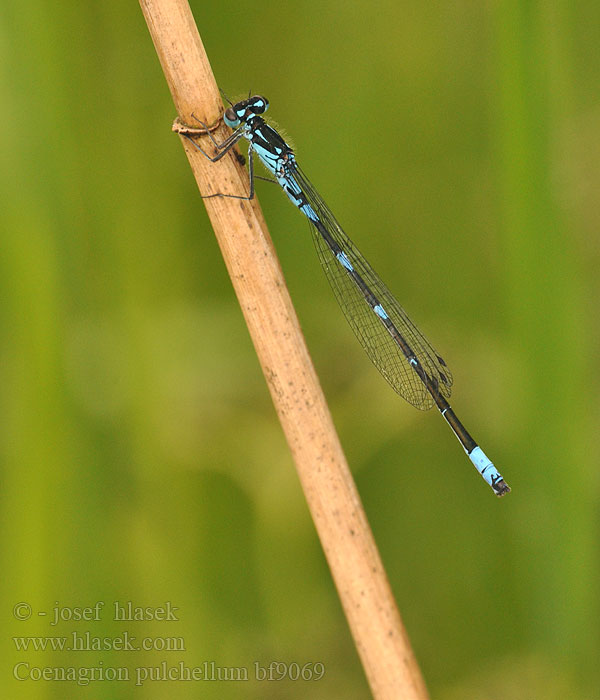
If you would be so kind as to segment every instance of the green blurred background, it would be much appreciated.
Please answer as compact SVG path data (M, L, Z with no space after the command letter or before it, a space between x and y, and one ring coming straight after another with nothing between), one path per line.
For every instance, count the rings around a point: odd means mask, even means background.
M276 187L259 183L259 194L308 342L431 697L443 699L599 698L598 479L598 242L600 171L600 5L596 2L265 2L246 5L191 3L219 84L232 97L258 91L270 98L272 119L289 130L300 161L341 222L450 365L455 377L454 407L514 489L499 502L475 472L439 415L417 412L395 395L369 363L338 309L314 253L307 224ZM0 687L2 698L365 698L369 692L281 431L209 224L179 141L169 130L175 112L137 2L5 2L0 9L1 207L1 580L4 658ZM326 676L318 682L93 682L88 685L13 679L14 664L130 668L161 665L246 667L252 679L255 664L323 662ZM23 651L12 638L75 633L103 637L184 638L185 651ZM141 606L175 605L179 621L118 622L111 619L114 600ZM51 623L54 607L87 607L104 600L102 620ZM29 603L32 618L18 621L13 605Z

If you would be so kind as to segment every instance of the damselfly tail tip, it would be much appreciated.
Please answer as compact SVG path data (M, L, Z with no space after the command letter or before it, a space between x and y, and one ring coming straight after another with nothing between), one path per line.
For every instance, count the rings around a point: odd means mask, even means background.
M509 493L511 489L497 470L491 461L479 446L475 446L468 454L469 458L475 466L484 479L493 490L497 496L502 496L507 493Z
M510 486L502 479L494 484L493 488L495 493L499 498L511 492Z

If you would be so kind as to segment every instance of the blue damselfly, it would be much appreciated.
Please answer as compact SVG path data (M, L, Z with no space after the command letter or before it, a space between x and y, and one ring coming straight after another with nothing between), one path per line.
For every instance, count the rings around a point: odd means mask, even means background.
M213 162L218 161L244 137L248 142L248 161L250 180L250 191L248 196L215 194L206 197L223 196L252 200L254 193L253 157L255 153L293 203L308 218L319 258L338 302L358 339L372 361L396 392L418 409L427 410L435 404L481 475L499 497L511 490L498 471L459 420L447 401L451 394L452 376L442 358L412 322L398 302L340 226L333 214L299 166L292 150L277 131L261 117L270 105L263 96L254 96L230 105L223 115L224 122L235 131L220 144L213 138L209 128L202 124L204 134L209 136L218 153L212 157L200 147L191 134L198 134L199 129L179 124L174 129L188 138L199 151Z

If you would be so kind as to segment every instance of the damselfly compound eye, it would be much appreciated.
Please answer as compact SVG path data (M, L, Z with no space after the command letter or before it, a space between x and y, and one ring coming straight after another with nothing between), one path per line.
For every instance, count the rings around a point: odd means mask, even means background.
M224 120L227 125L231 127L239 126L240 120L233 108L228 108L224 114Z

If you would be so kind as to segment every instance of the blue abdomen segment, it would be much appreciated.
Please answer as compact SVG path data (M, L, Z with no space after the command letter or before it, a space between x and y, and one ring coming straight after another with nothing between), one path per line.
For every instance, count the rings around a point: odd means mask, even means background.
M486 482L496 491L496 485L504 479L497 470L491 461L479 446L477 446L467 455Z
M381 318L385 320L389 318L388 315L385 310L382 306L381 304L377 304L373 309L376 314Z
M308 201L302 189L292 174L287 171L287 169L282 169L275 173L277 180L285 192L292 203L312 222L319 222L319 217Z
M336 258L345 269L352 272L354 269L347 256L345 252L341 251L336 254Z

